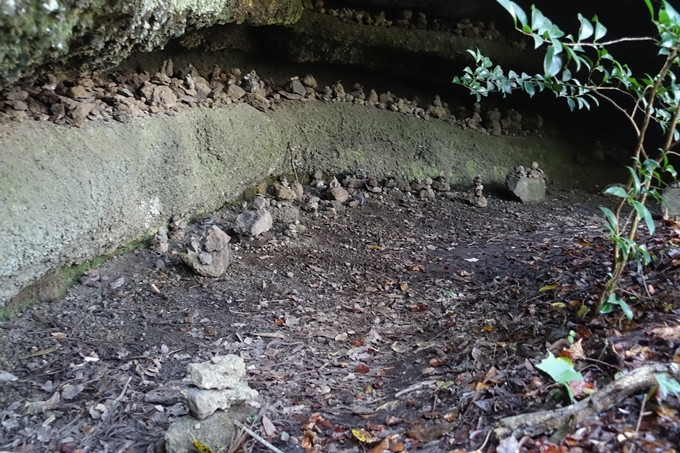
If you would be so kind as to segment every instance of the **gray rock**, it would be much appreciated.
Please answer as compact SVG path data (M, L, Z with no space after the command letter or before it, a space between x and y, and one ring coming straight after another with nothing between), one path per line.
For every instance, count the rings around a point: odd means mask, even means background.
M228 409L234 404L256 399L259 393L243 382L237 382L232 389L214 390L206 390L195 388L187 388L181 391L183 401L189 408L193 416L200 420L207 418L218 410L224 410Z
M275 193L276 199L284 201L291 201L296 199L297 195L294 189L283 185L279 183L274 183L273 185Z
M477 195L472 193L469 198L469 203L473 206L482 208L487 207L488 203L488 201L485 196L481 195Z
M189 432L193 434L197 440L209 447L214 451L218 451L222 447L228 445L236 431L234 420L244 421L249 416L253 415L258 411L254 408L243 404L236 404L230 408L228 412L219 411L199 422L194 417L188 416L180 418L170 426L164 437L166 453L184 453L195 450Z
M228 234L227 234L218 227L213 225L210 230L208 234L204 245L204 249L208 252L214 252L223 250L229 244L230 238Z
M291 187L293 191L294 191L296 196L295 199L299 201L303 200L304 193L304 189L301 183L297 181L296 181L292 183Z
M438 192L446 192L450 191L450 186L447 182L439 180L435 180L431 185L432 189Z
M680 216L680 188L671 186L665 189L662 194L664 199L663 208L665 210L667 210L667 216L672 217Z
M207 252L200 252L198 256L199 261L202 265L206 266L211 264L213 259L211 254Z
M304 85L303 84L303 83L298 80L292 80L290 84L290 91L295 94L297 94L303 96L306 94L306 90Z
M261 111L266 111L270 106L270 102L263 96L255 92L249 92L243 97L248 104Z
M283 203L279 206L273 207L270 211L273 219L275 222L285 224L294 223L300 220L300 210L295 206L286 203L286 204Z
M237 233L252 236L257 236L271 229L273 225L273 219L271 213L265 209L260 209L258 210L248 210L243 212L237 217L234 229Z
M238 382L245 376L245 365L242 358L232 354L221 356L215 356L209 361L189 364L187 368L189 374L194 385L202 389L216 389L221 390L235 387Z
M228 97L234 100L237 100L242 98L246 93L246 91L242 88L237 85L233 84L228 86L227 92L226 92Z
M340 203L344 203L350 196L348 191L342 187L332 187L325 192L327 199L337 201Z
M541 202L545 200L546 189L545 180L544 178L519 178L516 174L512 173L506 177L506 185L509 190L524 203L532 203Z
M252 206L255 210L263 209L269 207L270 205L269 200L263 196L259 195L253 199Z
M185 253L180 254L181 260L198 274L203 276L216 278L222 275L226 270L229 263L230 255L230 249L226 246L223 250L210 253L212 259L209 264L203 264L197 252L190 250Z

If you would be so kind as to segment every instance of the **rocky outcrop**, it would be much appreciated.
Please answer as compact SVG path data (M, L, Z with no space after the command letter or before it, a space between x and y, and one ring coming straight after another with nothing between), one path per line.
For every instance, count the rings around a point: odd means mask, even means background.
M302 0L207 0L203 1L159 0L104 1L100 0L17 0L0 2L0 63L0 89L48 65L64 69L83 68L95 69L114 65L133 52L146 52L161 48L170 40L191 31L219 24L234 23L246 23L255 25L288 24L298 21L302 10Z
M507 171L518 162L539 161L556 184L576 186L614 182L617 177L606 164L590 166L587 173L573 165L574 146L551 138L494 137L459 128L442 121L424 121L408 115L346 103L309 102L284 105L265 114L244 103L217 109L184 109L171 116L144 117L125 124L88 121L80 129L41 122L14 123L2 140L0 159L0 241L5 246L0 264L0 306L4 304L23 288L56 269L81 263L111 252L136 238L152 236L175 215L213 211L274 174L290 172L290 160L286 158L288 145L306 151L299 156L298 171L311 173L322 167L327 174L337 174L360 167L379 178L392 176L425 177L443 171L452 185L466 185L479 173L489 185L503 185ZM177 234L170 223L169 237Z

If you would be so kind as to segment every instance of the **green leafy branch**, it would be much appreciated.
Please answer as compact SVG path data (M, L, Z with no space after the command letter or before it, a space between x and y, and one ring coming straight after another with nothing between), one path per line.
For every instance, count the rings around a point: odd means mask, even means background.
M633 165L628 168L630 176L624 188L611 188L608 193L620 199L615 211L603 208L607 226L612 240L615 265L598 298L597 312L605 311L613 305L620 305L628 315L633 313L620 299L611 297L629 260L636 260L640 272L652 259L646 248L636 243L638 224L643 220L651 236L655 232L653 219L645 204L650 197L659 203L663 201L658 189L662 184L662 173L668 173L676 179L675 170L668 163L668 154L680 155L673 150L680 142L680 133L677 128L680 117L680 86L672 69L680 66L680 14L665 0L656 12L650 0L643 0L649 9L652 22L656 27L658 35L651 37L631 37L602 41L608 31L595 15L591 20L578 13L579 27L577 35L567 34L532 5L530 17L512 0L497 0L512 16L517 30L533 39L535 49L544 48L543 73L532 75L511 71L507 73L478 50L468 50L477 66L465 68L462 76L453 78L453 83L466 87L478 101L492 93L500 93L505 96L522 90L532 97L538 92L549 91L559 98L565 98L570 110L588 108L605 100L624 116L636 134L636 142L632 153ZM657 72L636 77L628 65L620 62L608 50L608 46L631 41L647 41L653 43L664 62ZM651 122L657 123L665 137L663 146L659 149L656 158L650 158L645 147ZM623 206L631 206L631 216L624 222L620 221Z

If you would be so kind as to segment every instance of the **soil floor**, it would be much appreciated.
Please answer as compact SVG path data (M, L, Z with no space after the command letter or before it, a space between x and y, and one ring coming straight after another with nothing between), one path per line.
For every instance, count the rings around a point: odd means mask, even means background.
M611 265L610 248L598 206L612 204L612 199L582 192L549 189L547 202L528 206L492 193L487 209L440 197L431 202L370 197L363 206L338 212L299 213L305 232L289 238L289 220L275 222L273 230L254 240L234 235L232 227L241 206L227 207L188 227L184 239L174 243L165 257L148 248L116 257L91 273L99 276L99 287L76 284L62 298L29 309L0 327L4 341L0 342L0 450L19 452L92 451L121 452L156 452L171 421L188 413L176 396L152 401L146 394L186 386L187 363L206 361L216 354L237 354L246 361L248 384L259 392L273 426L253 426L282 451L375 452L381 441L390 438L380 451L471 451L481 447L490 429L500 418L569 404L564 389L534 367L548 354L571 348L567 339L581 340L585 358L573 361L588 385L575 395L579 400L613 380L616 373L634 369L648 360L673 361L674 339L649 337L652 327L677 325L677 266L663 259L674 254L660 247L652 248L657 264L639 274L632 266L622 285L637 319L632 324L618 310L605 317L579 316L583 306L590 308ZM514 450L492 438L483 451L626 451L634 444L642 451L667 451L680 443L677 425L657 421L660 406L649 405L638 423L644 392L620 401L611 411L573 428L568 437L526 439ZM217 279L198 277L174 255L213 223L231 235L232 260L226 273ZM244 451L270 451L252 439L241 446ZM673 420L677 404L665 401L666 420ZM637 430L634 442L618 434Z

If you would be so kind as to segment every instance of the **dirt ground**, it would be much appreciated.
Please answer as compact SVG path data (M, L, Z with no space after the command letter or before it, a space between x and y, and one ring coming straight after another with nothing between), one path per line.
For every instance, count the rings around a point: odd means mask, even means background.
M271 231L254 240L236 236L231 228L241 206L227 207L190 226L183 242L170 245L173 252L213 223L231 234L232 260L226 274L216 279L198 277L171 253L164 257L147 248L112 259L91 274L100 276L99 287L76 285L64 297L30 309L0 327L0 377L0 450L18 452L71 452L75 450L115 452L157 452L169 423L188 412L175 395L154 400L144 395L184 386L187 364L230 352L245 359L248 385L260 392L276 431L269 440L284 452L470 451L481 447L488 432L500 418L569 404L561 387L534 367L549 351L559 351L568 337L582 341L585 358L574 364L594 390L603 387L620 373L650 361L672 362L676 348L674 339L650 334L655 326L677 326L677 268L666 240L649 246L658 260L640 275L633 266L622 285L637 318L631 324L619 311L604 317L578 316L583 303L590 308L611 263L609 246L598 207L612 202L599 194L549 189L547 202L528 206L493 193L485 209L441 197L432 202L369 198L363 206L337 212L299 213L307 232L287 237L288 221L277 221ZM676 400L649 403L644 413L644 392L633 395L559 438L529 437L515 451L632 451L669 451L680 443ZM483 451L512 451L492 438ZM243 451L268 452L261 444L248 440ZM376 438L360 443L359 431ZM388 436L392 445L376 450ZM636 437L621 437L621 433L635 431Z

